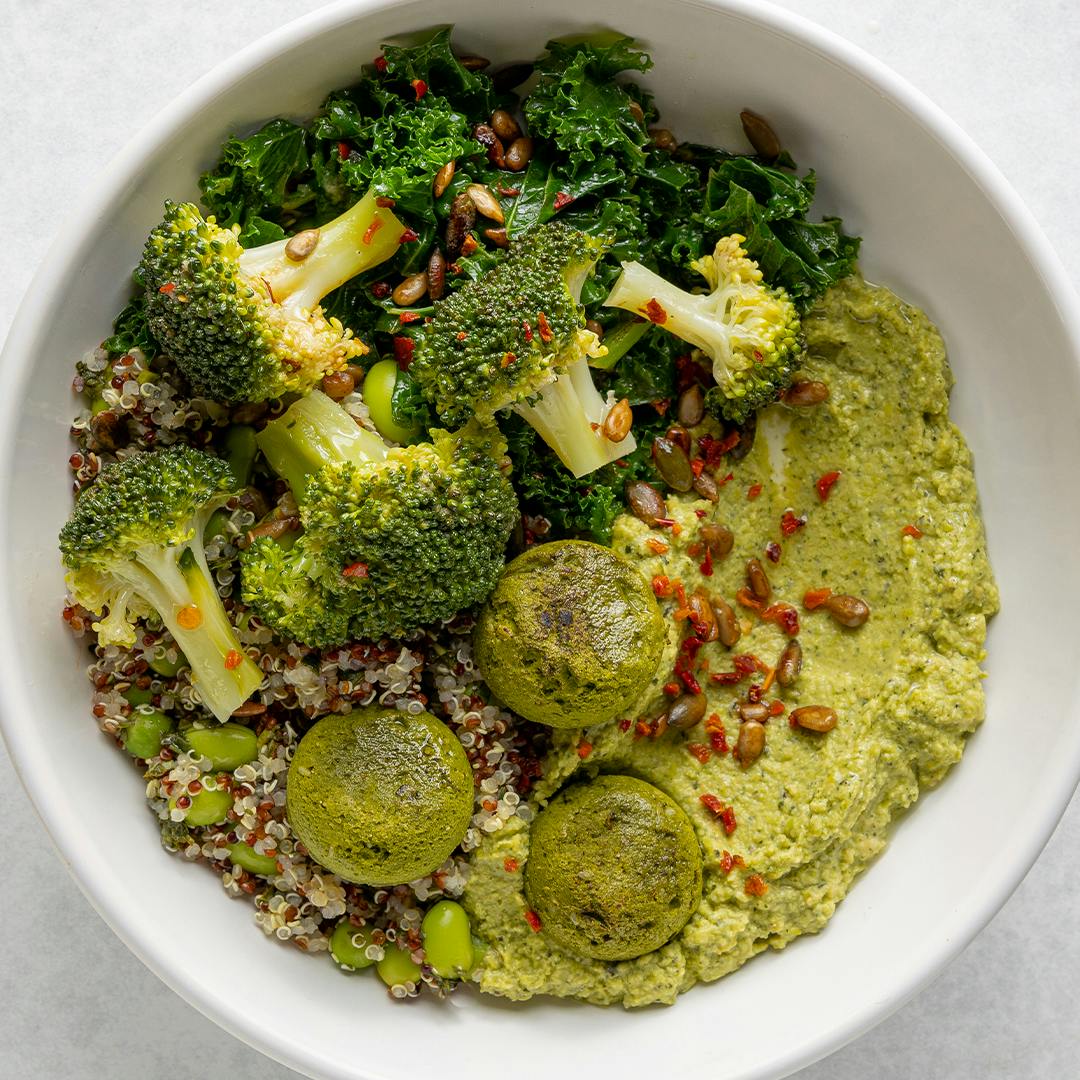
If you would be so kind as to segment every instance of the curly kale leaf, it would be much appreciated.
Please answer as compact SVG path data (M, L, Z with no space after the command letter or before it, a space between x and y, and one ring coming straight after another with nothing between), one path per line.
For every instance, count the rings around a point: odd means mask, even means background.
M153 357L160 349L148 326L145 286L137 270L132 277L135 290L133 297L115 318L113 325L113 333L102 342L102 347L111 358L121 356L137 348L149 357Z
M246 138L230 138L223 146L218 165L199 179L203 202L224 226L241 225L241 243L245 246L255 246L281 238L284 234L281 224L272 218L280 217L282 211L297 212L315 199L311 184L296 182L310 168L310 151L307 132L304 127L283 119L273 119Z
M577 175L602 158L612 155L630 170L642 166L649 137L644 122L636 118L633 106L637 104L643 117L651 105L642 91L615 82L616 76L625 71L646 72L653 63L631 38L621 37L604 44L598 41L570 43L550 41L545 55L536 62L537 84L526 100L524 111L531 135L542 140L549 140L567 157L567 175Z
M652 462L651 449L653 437L665 429L665 420L650 409L650 416L634 422L634 430L639 448L619 462L606 465L582 480L576 478L565 468L532 427L512 413L502 424L512 465L512 480L524 513L547 518L552 528L546 539L581 537L610 545L614 520L626 510L624 490L628 481L640 479L663 486Z
M383 45L383 74L388 81L406 85L411 93L418 93L417 81L422 81L429 92L452 99L457 106L479 117L489 116L498 103L491 78L483 71L470 71L461 64L454 52L451 43L451 28L445 27L420 43L410 46Z

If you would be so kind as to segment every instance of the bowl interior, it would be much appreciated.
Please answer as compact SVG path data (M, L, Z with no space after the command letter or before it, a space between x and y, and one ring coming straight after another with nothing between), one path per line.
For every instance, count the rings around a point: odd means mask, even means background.
M661 0L646 6L607 0L554 0L498 6L476 0L420 0L401 4L356 2L316 12L297 30L268 39L201 84L127 150L51 252L11 335L3 367L22 389L7 399L3 439L12 452L0 503L0 653L10 657L3 718L13 757L65 858L100 911L148 963L197 1006L247 1040L312 1076L402 1078L433 1068L449 1079L507 1066L524 1080L562 1071L604 1075L616 1054L622 1076L777 1076L849 1039L912 993L990 917L1039 851L1076 780L1080 743L1075 714L1080 565L1069 553L1080 524L1073 464L1080 459L1076 308L1049 249L1004 184L958 133L874 62L790 17L763 7ZM328 89L349 83L389 36L453 21L459 46L503 61L532 58L554 34L612 26L643 40L657 63L645 80L678 137L743 148L737 112L746 105L769 116L800 163L819 171L819 211L839 213L864 239L863 272L926 308L944 331L957 381L952 411L972 447L1003 606L989 637L988 719L952 776L899 825L890 848L843 903L825 933L754 961L737 976L685 996L675 1008L628 1013L541 1001L520 1008L469 994L402 1007L389 1003L375 977L344 979L330 965L264 941L246 903L228 903L215 879L161 853L136 773L99 735L89 714L83 655L60 623L62 588L53 539L69 510L68 426L75 404L69 389L73 361L105 335L139 251L165 196L190 196L223 137L274 115L309 116Z

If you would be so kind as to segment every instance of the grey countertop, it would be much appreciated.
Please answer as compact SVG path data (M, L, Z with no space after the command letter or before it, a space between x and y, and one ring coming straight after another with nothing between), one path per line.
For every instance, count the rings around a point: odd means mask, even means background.
M175 38L176 5L114 0L0 0L0 103L0 185L7 207L0 251L0 335L4 332L68 202L126 140L179 91L232 51L318 4L315 0L185 0L182 19L198 31ZM0 745L0 816L10 848L3 886L6 907L0 961L0 1076L39 1080L145 1077L164 1043L191 1047L194 1070L215 1080L280 1080L297 1075L242 1045L176 997L128 952L87 904L55 855ZM1040 220L1075 282L1080 282L1080 225L1075 188L1080 169L1080 14L1068 0L959 0L946 6L929 0L782 0L782 5L818 21L870 50L927 93L969 132L1005 173ZM799 1075L803 1080L1020 1078L1076 1076L1080 1053L1080 904L1080 800L1075 800L1041 858L1004 909L932 986L872 1032Z

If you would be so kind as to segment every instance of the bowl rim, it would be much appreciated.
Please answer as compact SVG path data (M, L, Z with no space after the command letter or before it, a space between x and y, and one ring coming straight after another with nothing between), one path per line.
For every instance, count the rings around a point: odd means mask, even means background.
M407 6L404 0L336 0L288 22L237 51L195 81L138 131L114 156L57 231L18 306L0 358L2 368L15 367L17 357L34 355L34 343L71 269L71 255L98 221L97 207L116 202L145 159L156 156L190 116L224 93L239 79L290 50L295 44L378 11ZM1080 364L1080 299L1059 257L1029 209L989 157L931 99L866 50L805 17L763 0L670 0L673 5L711 8L734 19L756 24L804 46L844 68L900 108L965 170L1014 234L1056 308L1076 361ZM197 1010L242 1041L304 1075L342 1076L332 1061L316 1056L300 1058L283 1033L262 1028L234 1003L217 998L159 956L152 938L132 923L125 898L68 853L76 850L73 827L53 801L47 760L16 718L33 712L28 688L12 680L0 682L0 728L16 771L59 856L87 900L122 941L162 981ZM996 914L1032 867L1055 828L1080 780L1080 728L1076 728L1066 752L1060 755L1052 779L1024 809L1026 839L989 874L989 885L962 918L961 932L937 931L938 942L921 968L907 972L886 997L865 1003L817 1037L742 1072L738 1080L785 1076L837 1050L892 1014L933 980ZM13 460L20 393L0 397L0 459ZM17 654L18 636L12 620L0 619L0 656ZM6 575L0 574L0 612L14 611ZM0 471L0 508L11 499L11 469ZM26 364L13 374L18 383L28 375ZM372 1080L392 1080L369 1071Z

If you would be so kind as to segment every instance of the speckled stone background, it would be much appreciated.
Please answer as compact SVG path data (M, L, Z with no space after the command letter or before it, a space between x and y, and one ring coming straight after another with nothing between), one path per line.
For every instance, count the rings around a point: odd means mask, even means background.
M67 204L123 143L178 92L241 45L318 5L314 0L186 0L182 5L124 0L0 0L0 186L6 207L0 249L0 336L4 333ZM7 848L0 892L0 1077L24 1080L139 1080L154 1073L162 1045L184 1046L191 1076L237 1080L283 1080L297 1075L241 1044L181 1001L134 958L91 909L61 866L0 745L0 817ZM875 53L946 109L984 148L1026 200L1059 252L1075 282L1080 282L1080 218L1076 188L1080 167L1080 10L1069 0L781 0L782 4L838 32ZM1062 1080L1080 1073L1080 802L1076 800L1036 866L1000 914L930 988L863 1038L800 1074L801 1080L995 1080L1043 1077ZM177 36L173 24L178 10L197 34Z

